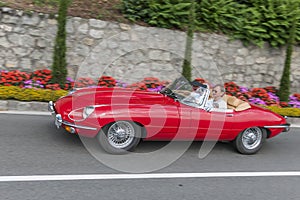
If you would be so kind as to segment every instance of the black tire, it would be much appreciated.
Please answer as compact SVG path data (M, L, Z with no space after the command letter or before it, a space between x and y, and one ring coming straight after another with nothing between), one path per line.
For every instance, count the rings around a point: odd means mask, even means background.
M257 153L261 148L263 144L266 139L267 134L265 129L262 129L258 127L252 127L246 129L237 136L233 143L239 153L249 155Z
M136 124L136 123L128 121L116 121L102 128L97 137L98 140L102 148L107 152L113 154L124 154L129 152L130 151L134 150L134 149L138 144L141 138L141 127Z

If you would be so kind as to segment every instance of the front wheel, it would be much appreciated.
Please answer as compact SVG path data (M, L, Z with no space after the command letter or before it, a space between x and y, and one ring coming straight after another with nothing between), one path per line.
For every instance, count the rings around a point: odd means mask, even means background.
M123 154L134 149L138 144L141 138L141 127L134 123L135 122L125 121L116 121L102 128L102 129L98 135L98 139L100 144L105 151L112 154Z
M234 141L234 146L236 147L237 151L243 154L254 154L258 152L261 148L266 138L266 134L267 135L265 130L258 127L252 127L246 129L238 135L236 139Z

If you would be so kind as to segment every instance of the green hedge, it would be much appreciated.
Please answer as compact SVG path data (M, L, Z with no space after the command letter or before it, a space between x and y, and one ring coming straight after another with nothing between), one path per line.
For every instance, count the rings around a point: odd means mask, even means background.
M147 1L143 0L123 0L123 12L127 18L133 21L142 21L147 23L153 26L156 26L164 28L183 28L187 25L188 21L189 10L191 5L191 0L151 0Z
M195 0L196 4L196 29L204 31L212 31L224 33L235 39L240 39L246 44L253 44L261 46L266 42L275 47L286 44L289 37L288 31L291 26L294 18L297 22L297 27L296 42L300 42L300 0L249 0L245 1L231 0ZM147 1L137 0L122 0L123 14L129 19L133 21L142 21L154 26L166 28L177 28L186 29L188 22L188 12L191 5L191 0L151 0Z

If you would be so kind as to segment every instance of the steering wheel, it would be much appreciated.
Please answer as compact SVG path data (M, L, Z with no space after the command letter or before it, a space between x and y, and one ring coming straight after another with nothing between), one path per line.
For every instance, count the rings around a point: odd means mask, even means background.
M164 88L161 92L161 93L166 95L170 97L175 99L176 97L177 99L177 96L172 90L168 88Z

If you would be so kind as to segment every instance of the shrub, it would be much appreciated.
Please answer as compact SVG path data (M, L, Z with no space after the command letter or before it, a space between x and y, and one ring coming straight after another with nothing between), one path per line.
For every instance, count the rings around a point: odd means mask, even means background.
M141 0L122 0L122 12L124 13L125 17L132 21L142 21L147 22L149 18L149 1Z
M286 45L290 36L288 30L293 21L299 21L300 17L299 0L282 0L278 1L270 0L253 0L249 1L225 0L196 0L196 30L221 32L226 34L235 39L240 39L246 44L254 44L262 47L264 43L269 43L271 46L276 47ZM191 2L190 0L165 0L167 1L157 0L146 1L138 0L123 0L123 12L126 17L134 21L142 21L154 26L169 28L184 28L188 21L188 12ZM296 42L300 41L299 23L298 22L296 33Z
M26 88L22 88L15 86L0 86L0 99L11 99L23 101L40 101L42 102L55 101L59 98L68 94L68 91L62 90L52 90L46 89Z
M16 86L0 86L0 99L14 99L14 98L17 94L22 92L22 89L20 87Z
M283 116L296 117L300 117L300 109L296 108L284 108L276 106L267 106L266 108L270 110Z
M189 9L191 5L191 0L153 0L149 1L139 0L122 0L123 8L123 12L125 16L129 19L133 21L138 21L136 20L142 21L154 26L165 28L171 28L175 27L178 28L182 28L188 24Z
M57 18L58 24L58 29L57 31L55 43L53 56L52 73L52 82L55 83L59 83L62 87L64 83L67 75L67 71L66 66L67 68L66 57L66 53L67 49L66 44L66 40L67 32L66 34L67 13L68 7L71 0L60 0L59 3L59 7L58 20Z

